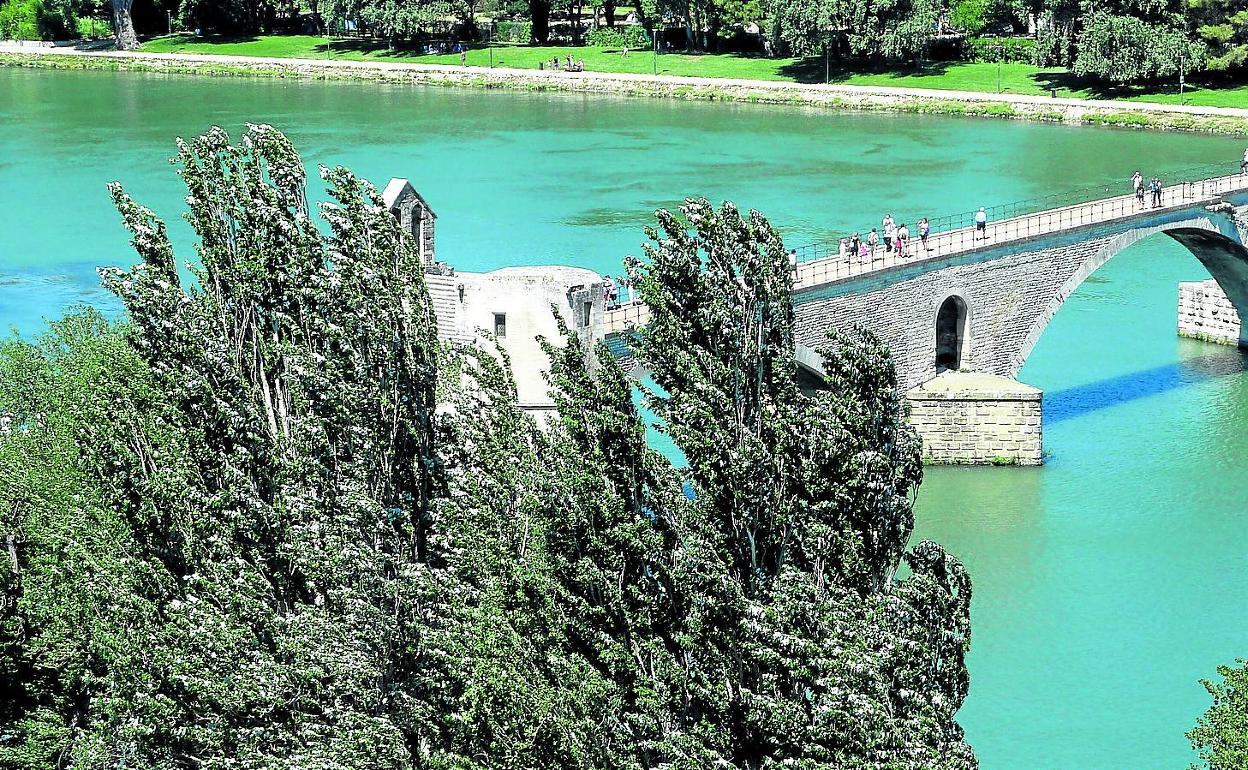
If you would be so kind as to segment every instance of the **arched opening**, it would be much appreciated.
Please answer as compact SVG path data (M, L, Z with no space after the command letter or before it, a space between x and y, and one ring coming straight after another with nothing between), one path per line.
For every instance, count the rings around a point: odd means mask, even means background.
M936 324L936 350L935 363L937 373L947 370L958 370L961 366L962 347L964 338L966 317L966 305L960 297L950 296L944 300L937 315Z

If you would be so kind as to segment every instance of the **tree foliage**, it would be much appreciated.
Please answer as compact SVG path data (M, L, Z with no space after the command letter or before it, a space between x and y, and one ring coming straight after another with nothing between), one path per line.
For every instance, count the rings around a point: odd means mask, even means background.
M303 165L287 139L269 127L253 126L236 146L219 128L180 146L177 159L199 243L192 281L184 281L163 223L115 185L111 191L141 263L103 274L128 311L122 323L85 310L53 324L41 339L0 346L0 565L0 767L429 768L970 768L976 763L954 718L967 690L970 583L960 564L933 542L907 548L922 465L886 349L866 332L829 339L823 352L828 389L809 395L795 387L788 253L764 217L691 199L676 213L661 212L644 260L632 266L654 318L634 343L660 389L647 398L690 463L681 470L649 447L630 381L615 361L571 332L545 342L557 414L544 429L519 407L507 355L490 345L458 352L441 347L418 253L370 186L342 169L321 169L330 199L317 216L308 203Z
M1072 69L1077 74L1094 76L1107 82L1122 83L1160 78L1177 74L1181 67L1193 65L1204 60L1203 47L1197 43L1191 43L1180 28L1164 24L1152 24L1138 17L1097 12L1088 17L1078 38L1078 52Z
M1201 681L1214 701L1188 736L1194 749L1199 753L1202 765L1210 770L1232 770L1248 766L1248 661L1238 660L1236 666L1219 666L1217 672L1222 681Z

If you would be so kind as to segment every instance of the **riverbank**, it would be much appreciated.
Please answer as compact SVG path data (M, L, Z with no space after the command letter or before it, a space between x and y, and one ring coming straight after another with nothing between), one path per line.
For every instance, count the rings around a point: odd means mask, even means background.
M536 70L556 57L565 62L569 56L584 63L584 70L614 74L654 74L709 78L730 78L763 81L966 91L991 95L1000 94L1177 104L1213 107L1248 108L1248 85L1190 82L1180 90L1177 82L1114 86L1080 77L1061 66L1041 66L1020 62L930 60L901 67L830 61L820 56L798 57L775 57L737 53L633 50L591 45L572 47L566 45L470 44L465 51L440 53L416 47L389 47L385 42L366 38L334 39L311 35L203 36L176 34L148 39L139 50L149 53L179 53L323 60L327 59L498 67Z
M1248 109L1080 99L913 88L881 87L627 73L576 72L416 63L170 53L39 49L0 45L0 65L68 69L107 69L175 74L352 80L536 91L560 91L699 100L784 104L849 110L974 116L1087 125L1102 125L1248 135Z

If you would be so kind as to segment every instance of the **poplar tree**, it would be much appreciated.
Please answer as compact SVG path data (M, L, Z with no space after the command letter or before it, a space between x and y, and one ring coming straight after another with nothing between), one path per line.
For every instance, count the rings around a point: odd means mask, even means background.
M19 768L481 768L971 768L975 761L954 718L965 694L970 584L960 564L933 542L907 548L922 465L886 349L868 333L832 338L823 351L827 389L810 395L796 388L788 252L764 217L692 199L677 213L660 212L643 260L631 264L654 318L632 342L658 387L648 402L689 462L681 468L649 447L633 384L607 350L567 331L546 343L556 414L542 427L518 405L509 359L498 345L456 351L441 346L417 248L369 185L342 168L320 170L331 200L315 215L302 161L281 133L253 125L236 145L218 128L179 146L177 161L198 243L194 263L179 266L164 224L115 185L110 190L141 261L132 269L102 271L127 313L116 323L88 310L54 323L41 339L0 345L0 544L0 766Z

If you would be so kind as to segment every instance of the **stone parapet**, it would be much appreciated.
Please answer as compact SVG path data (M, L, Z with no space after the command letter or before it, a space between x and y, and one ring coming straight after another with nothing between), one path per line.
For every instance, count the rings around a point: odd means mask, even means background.
M922 437L924 461L937 464L994 465L1041 465L1043 460L1042 421L1042 391L1006 377L970 372L946 372L906 393L911 408L910 421Z
M1204 281L1180 283L1178 305L1178 335L1226 345L1238 345L1242 333L1239 315L1232 303L1214 279Z

